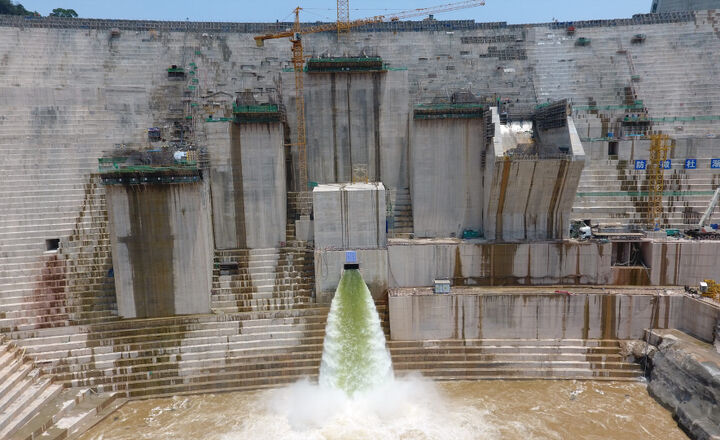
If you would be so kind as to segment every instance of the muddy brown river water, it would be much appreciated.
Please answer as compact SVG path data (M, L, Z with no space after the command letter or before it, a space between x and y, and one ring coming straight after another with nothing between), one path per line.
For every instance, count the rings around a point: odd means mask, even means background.
M596 439L600 440L643 439L671 440L688 438L677 426L670 414L649 396L643 383L629 382L539 381L493 381L433 383L420 378L398 380L389 388L373 394L354 399L320 390L316 385L304 382L280 389L251 392L188 396L130 402L82 436L81 440L194 439L216 440L255 439L368 439L426 440L435 439Z

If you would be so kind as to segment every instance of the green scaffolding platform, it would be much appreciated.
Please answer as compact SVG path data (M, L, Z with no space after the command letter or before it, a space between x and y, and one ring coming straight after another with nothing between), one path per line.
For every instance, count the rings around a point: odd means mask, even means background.
M413 116L415 120L453 119L475 119L484 117L484 107L482 104L470 103L461 103L453 104L449 103L447 104L423 104L415 106Z
M234 122L239 124L256 123L278 122L281 121L281 114L278 105L273 104L253 105L239 105L235 104L233 107Z
M306 67L307 73L329 73L338 72L346 73L383 72L388 71L381 57L333 57L331 58L312 58L308 60Z

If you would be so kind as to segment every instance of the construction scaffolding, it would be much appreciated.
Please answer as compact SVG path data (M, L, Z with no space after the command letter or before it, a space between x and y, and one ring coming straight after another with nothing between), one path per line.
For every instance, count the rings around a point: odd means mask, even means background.
M668 151L672 148L672 142L670 138L667 134L657 133L651 133L650 159L647 168L649 201L647 223L654 230L659 230L662 222L663 208L662 202L664 187L664 170L668 155Z
M351 73L358 72L362 73L373 72L384 72L388 70L384 64L382 58L378 57L327 57L323 58L312 58L307 61L306 70L309 73L327 73L338 72Z
M234 122L239 124L256 123L277 122L281 122L281 114L278 105L272 104L242 105L234 104L233 106Z
M416 120L443 119L480 119L484 117L484 105L473 103L436 103L434 104L424 104L416 105L413 112L413 118Z

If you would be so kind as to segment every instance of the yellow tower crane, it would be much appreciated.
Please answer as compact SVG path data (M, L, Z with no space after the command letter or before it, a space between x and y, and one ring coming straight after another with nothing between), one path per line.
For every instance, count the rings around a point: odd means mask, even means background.
M337 28L338 38L340 38L342 34L349 33L350 29L349 25L350 21L349 12L350 12L349 5L349 0L337 0Z
M306 148L306 133L304 95L303 70L305 61L302 40L302 35L330 31L339 31L339 22L307 26L301 26L299 15L301 7L294 8L295 18L293 28L284 31L256 36L254 38L258 47L264 47L264 40L284 38L290 38L292 45L292 61L295 73L297 132L297 139L295 145L298 149L299 172L298 191L306 191L308 184ZM469 0L441 5L435 7L414 9L390 15L381 15L345 22L347 30L356 27L381 22L394 21L432 14L476 7L485 5L485 0ZM340 18L340 0L338 0L338 18ZM348 1L342 2L347 5Z

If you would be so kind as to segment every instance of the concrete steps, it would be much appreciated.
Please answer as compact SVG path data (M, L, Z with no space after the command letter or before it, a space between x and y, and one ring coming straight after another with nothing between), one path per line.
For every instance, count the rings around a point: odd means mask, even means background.
M48 329L35 333L25 332L20 340L26 352L43 371L55 375L57 383L66 386L93 386L100 392L121 391L128 397L145 395L161 390L165 393L204 389L208 382L232 383L236 388L272 384L276 377L295 380L307 375L316 375L321 355L325 321L328 308L308 308L305 314L295 310L286 310L276 313L266 311L267 316L254 319L233 319L231 315L206 315L145 320L121 321L99 325L90 333L73 333L63 329L55 335Z
M617 341L582 340L510 340L472 340L414 341L392 341L388 342L396 372L409 371L417 371L436 380L511 379L563 379L596 378L624 380L635 380L642 376L642 369L637 365L626 362L619 354L620 348Z
M40 197L35 205L51 205L59 203L68 206L57 212L33 212L21 217L16 212L3 218L8 221L0 225L0 328L11 331L97 322L116 319L117 307L114 297L114 284L108 275L112 265L103 187L96 175L86 176L77 175L58 190L51 187L48 191L23 188L4 193L32 207L34 194ZM46 238L60 238L60 249L47 253ZM78 203L65 202L61 199L71 193L78 195ZM37 222L32 220L42 218Z
M392 189L388 191L389 203L392 208L393 217L392 220L392 232L394 236L403 236L413 232L413 215L411 198L409 188L403 188L401 189Z
M648 195L640 196L632 194L642 191L647 193L647 171L634 170L634 162L628 160L602 159L591 161L583 171L572 210L573 217L580 219L591 219L594 224L620 223L624 225L641 225L646 222L645 217L649 204ZM720 179L720 174L709 168L709 159L698 159L700 169L696 170L685 170L682 158L674 158L674 168L665 172L665 191L672 191L674 195L663 196L664 226L671 228L683 229L697 223L697 219L707 206Z
M211 307L215 312L230 313L265 310L277 310L308 307L311 303L311 299L314 282L313 258L305 249L291 248L282 248L278 249L247 249L217 250L214 259L214 264L211 295Z
M9 438L32 418L45 403L55 398L62 392L62 385L55 382L53 376L45 374L34 366L30 359L26 357L23 349L7 341L3 341L0 347L0 438L5 439Z
M51 440L62 440L81 433L100 421L103 417L119 408L125 401L125 399L119 399L116 393L96 393L86 388L81 389L65 389L53 398L48 400L33 413L26 423L12 434L1 438L7 438L11 440L31 440L39 438Z

